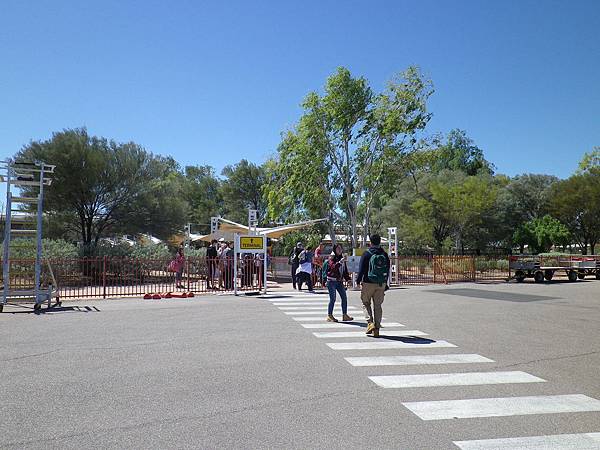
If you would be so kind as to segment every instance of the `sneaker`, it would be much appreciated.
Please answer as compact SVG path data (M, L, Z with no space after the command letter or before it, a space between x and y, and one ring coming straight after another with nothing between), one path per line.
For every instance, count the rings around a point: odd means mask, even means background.
M342 322L343 321L352 321L353 319L354 318L346 314L343 314Z
M369 322L366 330L366 334L372 334L374 332L375 328L374 324L371 322L370 324Z
M338 322L338 320L332 315L328 315L327 318L327 322Z
M379 336L379 330L378 328L374 328L373 331L373 337L378 338Z

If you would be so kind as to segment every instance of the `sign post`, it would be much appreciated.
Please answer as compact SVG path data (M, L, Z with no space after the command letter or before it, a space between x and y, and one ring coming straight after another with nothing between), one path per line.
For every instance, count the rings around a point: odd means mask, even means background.
M266 281L267 277L266 273L267 263L267 254L266 237L257 235L240 235L236 233L234 243L234 281L235 279L234 292L237 296L237 266L238 256L241 254L245 254L249 253L254 254L262 254L263 258L263 290L266 294Z

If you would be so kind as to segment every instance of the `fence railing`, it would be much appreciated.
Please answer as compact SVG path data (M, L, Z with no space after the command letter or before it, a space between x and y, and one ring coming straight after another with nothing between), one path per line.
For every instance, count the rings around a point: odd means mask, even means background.
M107 257L44 260L42 268L42 286L46 287L51 282L57 289L57 295L63 298L73 298L135 296L156 293L183 291L198 293L207 292L230 291L234 290L234 258L213 259L207 258L187 258L180 272L173 272L169 270L171 259L140 259L105 256ZM238 258L235 278L239 291L255 291L263 288L264 272L263 260L250 255ZM11 289L32 289L34 285L34 260L18 260L14 259L9 261L10 267L10 278L8 282Z
M72 298L138 296L153 293L173 292L179 290L197 293L214 292L229 292L233 290L235 279L240 291L255 291L263 288L263 261L250 255L238 258L237 271L234 275L234 259L213 259L202 257L187 257L180 275L169 270L170 259L138 259L122 257L105 257L44 260L42 271L42 287L52 283L57 289L57 295L63 298ZM400 256L392 260L392 285L412 285L463 282L498 281L510 278L508 257L486 256ZM26 259L20 260L10 260L10 289L32 289L34 285L33 260ZM269 259L268 274L270 278L280 282L291 281L291 268L286 257L274 257ZM321 259L315 259L313 266L313 284L318 287L323 285L321 277Z
M399 256L392 259L392 274L391 281L392 285L413 285L460 282L500 281L510 277L510 273L508 256L503 257L497 256L447 256L429 255L427 256ZM291 268L286 257L274 257L271 265L273 276L279 280L291 281ZM313 280L320 280L320 260L315 258Z

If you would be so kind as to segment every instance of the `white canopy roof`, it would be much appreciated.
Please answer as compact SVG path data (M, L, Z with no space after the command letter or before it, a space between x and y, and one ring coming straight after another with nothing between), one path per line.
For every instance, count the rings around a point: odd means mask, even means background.
M220 217L221 224L219 229L214 233L206 235L193 237L191 241L201 241L210 242L214 239L219 240L221 237L228 241L233 241L235 233L242 234L249 234L249 227ZM318 219L270 228L257 228L258 235L266 236L273 239L277 239L289 233L312 225L326 220L328 219Z

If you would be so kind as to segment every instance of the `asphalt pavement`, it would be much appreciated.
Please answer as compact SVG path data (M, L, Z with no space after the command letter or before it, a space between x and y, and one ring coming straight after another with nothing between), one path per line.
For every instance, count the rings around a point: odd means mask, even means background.
M326 294L295 293L286 288L274 289L266 296L206 296L187 299L130 299L66 302L57 311L35 314L23 307L6 307L0 318L0 419L0 448L161 448L318 449L322 448L435 449L600 448L600 280L572 282L434 285L389 290L384 303L384 327L378 340L366 336L358 292L348 292L354 322L346 325L325 323Z

